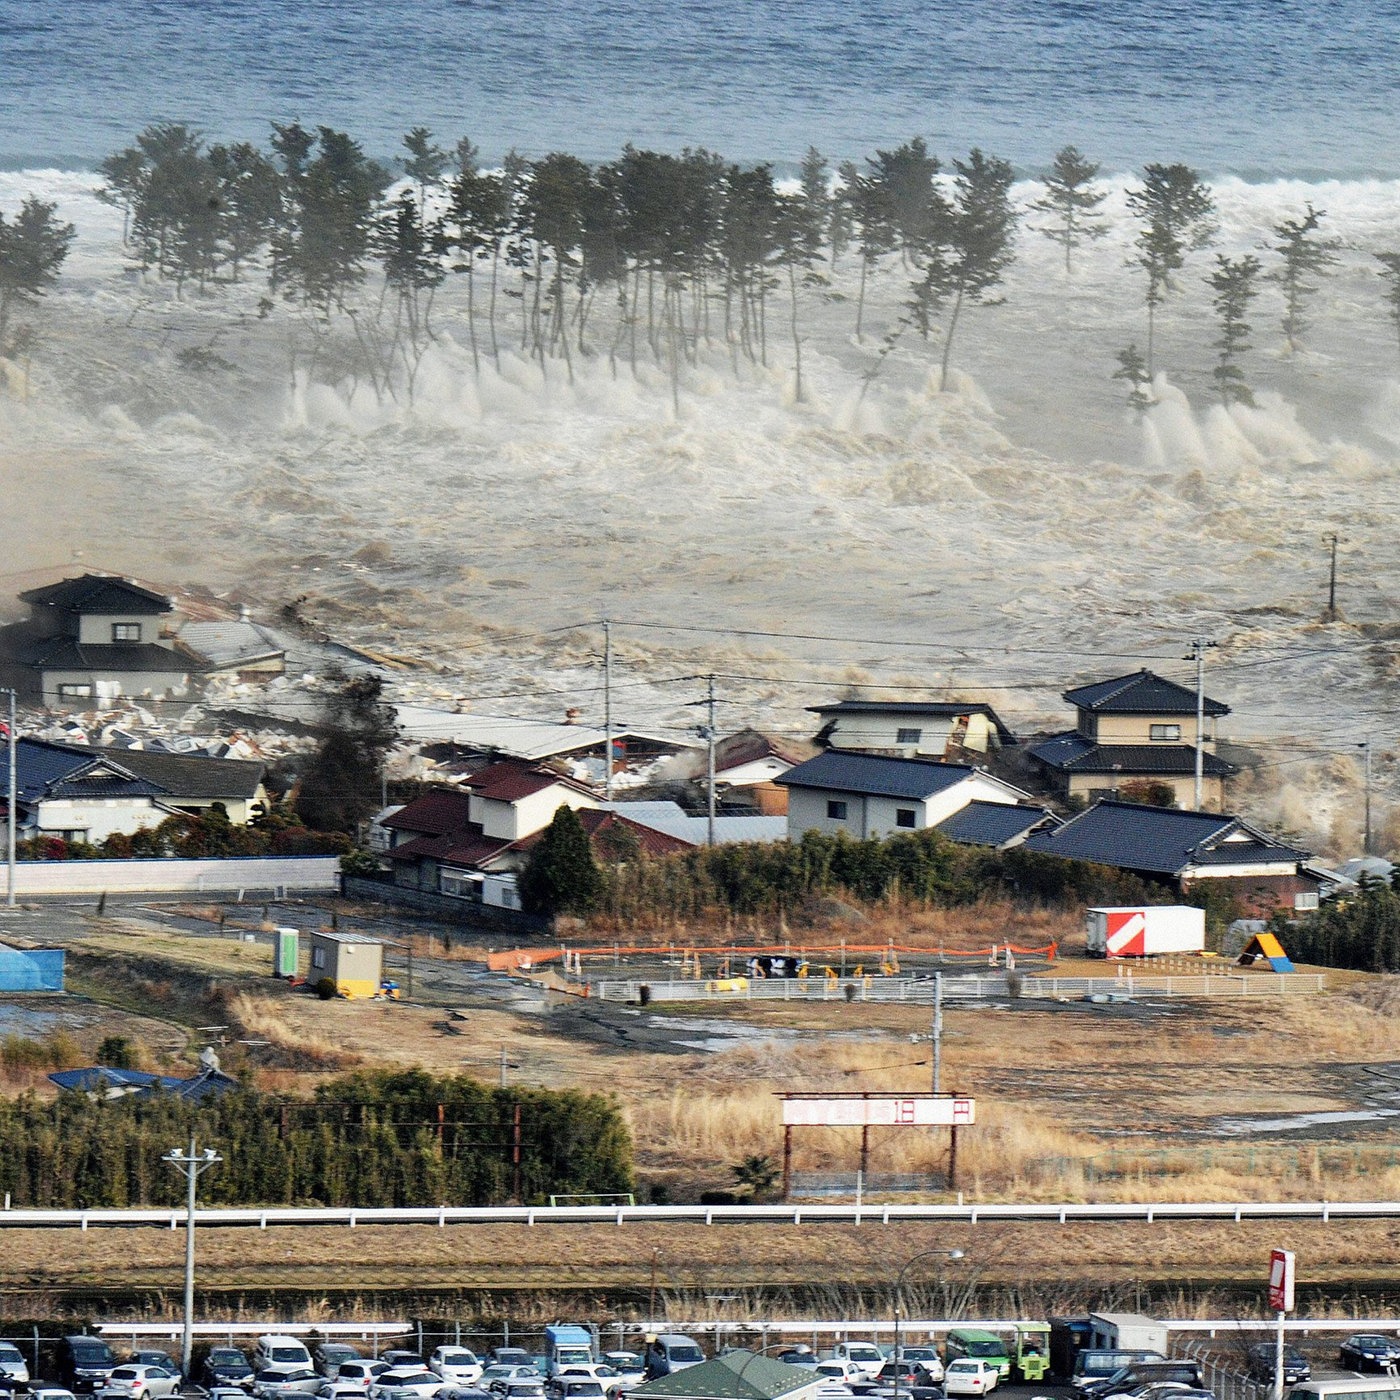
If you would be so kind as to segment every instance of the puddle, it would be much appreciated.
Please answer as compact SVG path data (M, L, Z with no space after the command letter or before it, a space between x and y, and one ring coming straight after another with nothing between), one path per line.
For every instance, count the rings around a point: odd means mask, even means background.
M33 1038L73 1024L72 1010L50 1009L0 1003L0 1035L17 1035Z

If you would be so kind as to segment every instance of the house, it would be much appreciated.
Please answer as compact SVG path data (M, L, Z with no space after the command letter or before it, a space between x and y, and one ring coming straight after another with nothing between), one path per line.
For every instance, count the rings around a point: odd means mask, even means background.
M21 738L16 742L17 835L21 837L44 835L95 844L109 836L155 826L179 812L197 813L221 802L233 823L247 825L268 808L264 764L171 755L129 749L107 750ZM0 792L8 783L8 748L0 744Z
M352 932L317 930L310 934L310 971L308 979L313 985L327 979L333 983L337 995L348 999L358 997L373 997L379 994L383 980L383 943L379 940Z
M958 844L984 846L999 850L1007 850L1023 844L1034 832L1052 829L1060 824L1060 819L1046 809L1038 806L974 800L934 826L938 832Z
M236 620L187 621L177 633L178 641L201 661L201 672L207 676L224 676L247 682L259 682L285 673L286 652L273 633L244 616Z
M629 1393L638 1400L812 1400L828 1378L819 1374L811 1366L794 1366L760 1353L737 1348L702 1362L674 1370L668 1374L644 1381Z
M575 809L599 859L613 861L634 850L655 856L687 849L692 843L604 808L587 788L554 771L506 760L473 777L471 791L442 789L424 795L381 822L394 841L387 853L398 886L461 898L483 899L487 880L521 869L559 807L567 805Z
M784 773L819 753L817 746L805 741L780 739L752 728L745 728L718 741L715 746L715 786L717 797L731 807L740 804L753 808L760 816L783 817L787 811L788 793L774 781ZM708 772L708 756L702 751L685 754L671 771L692 781L705 782Z
M1312 864L1309 853L1277 841L1237 816L1163 808L1105 799L1053 830L1035 833L1023 843L1023 850L1112 866L1187 894L1201 885L1234 897L1251 913L1263 917L1276 910L1315 910L1327 874Z
M175 698L187 696L201 663L170 636L166 621L174 611L169 598L124 579L106 575L89 574L19 594L32 610L28 620L0 629L0 685L16 689L21 702L51 707L78 706L84 708L123 696Z
M1028 753L1064 797L1090 802L1118 796L1127 783L1151 783L1169 789L1176 807L1195 807L1194 778L1196 759L1196 691L1145 670L1067 691L1062 697L1078 710L1076 728L1036 744ZM1230 713L1230 706L1206 696L1202 705L1204 722L1199 740L1202 762L1202 808L1218 811L1224 806L1224 782L1239 770L1216 755L1216 719Z
M633 822L672 837L691 848L709 844L709 820L707 816L690 816L678 803L667 800L611 801L603 806ZM788 830L786 815L716 815L714 823L715 845L747 842L772 843L787 840Z
M789 789L788 831L790 840L798 840L808 829L831 834L842 832L859 839L935 827L975 801L1013 806L1029 800L1029 795L1003 780L967 764L952 764L851 753L830 750L780 776L776 781Z
M989 704L983 702L887 701L844 700L825 705L808 707L823 722L814 742L820 747L895 757L958 761L968 754L988 754L1002 747L1013 745L1018 741Z
M173 1095L191 1102L199 1102L209 1097L219 1095L237 1087L237 1081L219 1070L216 1063L205 1063L198 1074L185 1078L165 1076L149 1072L100 1066L94 1066L51 1073L48 1078L62 1089L84 1093L93 1098L112 1099L127 1097L151 1097L157 1094Z

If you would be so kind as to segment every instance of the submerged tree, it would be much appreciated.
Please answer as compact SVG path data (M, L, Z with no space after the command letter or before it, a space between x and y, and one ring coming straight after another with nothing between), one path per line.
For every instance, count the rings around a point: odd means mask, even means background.
M1118 365L1112 376L1113 380L1123 381L1129 386L1128 405L1141 416L1154 403L1150 391L1150 380L1145 359L1134 342L1117 353L1116 358Z
M1397 336L1397 342L1400 342L1400 252L1388 251L1374 255L1380 265L1379 274L1385 284L1384 300L1391 325Z
M24 200L18 213L8 222L0 211L0 357L10 357L32 339L28 329L13 324L14 315L19 308L43 296L56 285L75 236L74 226L55 219L56 205L30 197Z
M1186 252L1206 247L1214 236L1215 205L1209 187L1202 182L1198 174L1185 165L1148 164L1144 169L1143 188L1128 191L1127 206L1144 224L1138 236L1136 261L1147 274L1146 303L1148 316L1147 367L1150 379L1155 374L1155 321L1157 311L1175 285L1174 276L1184 265Z
M1271 248L1281 258L1281 265L1269 274L1282 290L1285 306L1282 327L1290 355L1297 352L1301 335L1308 327L1304 312L1306 302L1317 290L1316 283L1310 280L1324 273L1337 262L1337 251L1341 246L1340 240L1318 238L1316 234L1326 211L1318 211L1309 203L1301 220L1284 220L1272 228L1276 241Z
M353 832L357 824L372 814L379 806L384 762L398 735L393 708L383 699L383 681L377 676L369 674L355 677L333 676L334 688L324 700L320 726L322 739L302 777L296 804L298 813L311 827L322 830Z
M1215 293L1213 303L1219 320L1220 334L1214 345L1220 352L1213 374L1223 405L1227 408L1236 403L1253 406L1254 400L1239 361L1250 348L1249 338L1252 328L1246 318L1252 301L1257 294L1261 262L1251 254L1232 259L1217 254L1215 272L1207 279Z
M1053 217L1055 223L1038 226L1038 231L1063 247L1066 276L1072 272L1072 258L1075 251L1084 241L1101 239L1110 227L1097 216L1108 191L1095 181L1101 166L1088 160L1071 144L1057 152L1051 171L1045 178L1046 194L1031 204L1032 210Z

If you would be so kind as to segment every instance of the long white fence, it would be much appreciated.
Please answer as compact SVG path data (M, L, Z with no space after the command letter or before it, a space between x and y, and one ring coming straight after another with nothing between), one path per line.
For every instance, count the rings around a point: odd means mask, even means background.
M1156 1223L1183 1220L1247 1221L1280 1219L1323 1222L1358 1219L1400 1219L1400 1200L1335 1202L1258 1201L1254 1202L1066 1203L891 1204L635 1205L369 1208L365 1207L208 1207L195 1210L195 1224L202 1227L342 1226L352 1228L379 1225L485 1225L606 1224L620 1226L635 1223L771 1224L840 1223L895 1224L914 1221L971 1224L1011 1221L1070 1222L1117 1221ZM147 1226L176 1230L184 1225L187 1213L181 1208L129 1208L66 1210L11 1208L8 1199L0 1214L0 1228L93 1228Z
M334 856L284 856L193 859L156 859L18 862L16 869L15 889L17 897L117 893L179 893L325 891L338 889L339 859ZM8 891L8 869L0 859L0 895Z
M1006 974L990 976L947 975L942 979L943 999L1082 999L1099 996L1109 999L1231 997L1274 997L1325 992L1326 974L1230 974L1130 975L1115 977L1023 976L1012 983ZM591 983L591 994L602 1000L637 1003L645 999L652 1002L704 1001L860 1001L932 1004L935 984L932 978L875 977L836 979L823 977L644 981L636 980L601 980Z

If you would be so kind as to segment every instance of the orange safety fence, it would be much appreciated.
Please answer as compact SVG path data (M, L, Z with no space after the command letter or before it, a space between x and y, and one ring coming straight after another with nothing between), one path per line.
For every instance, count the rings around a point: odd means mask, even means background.
M798 944L792 943L756 945L733 944L698 946L677 944L655 945L613 945L594 947L521 948L488 953L487 964L490 971L525 971L566 957L592 958L648 955L694 958L700 956L740 958L756 956L806 956L907 954L935 956L941 959L966 958L986 959L1007 950L1017 957L1043 955L1053 961L1058 953L1058 941L1035 947L1004 942L973 950L894 944Z

